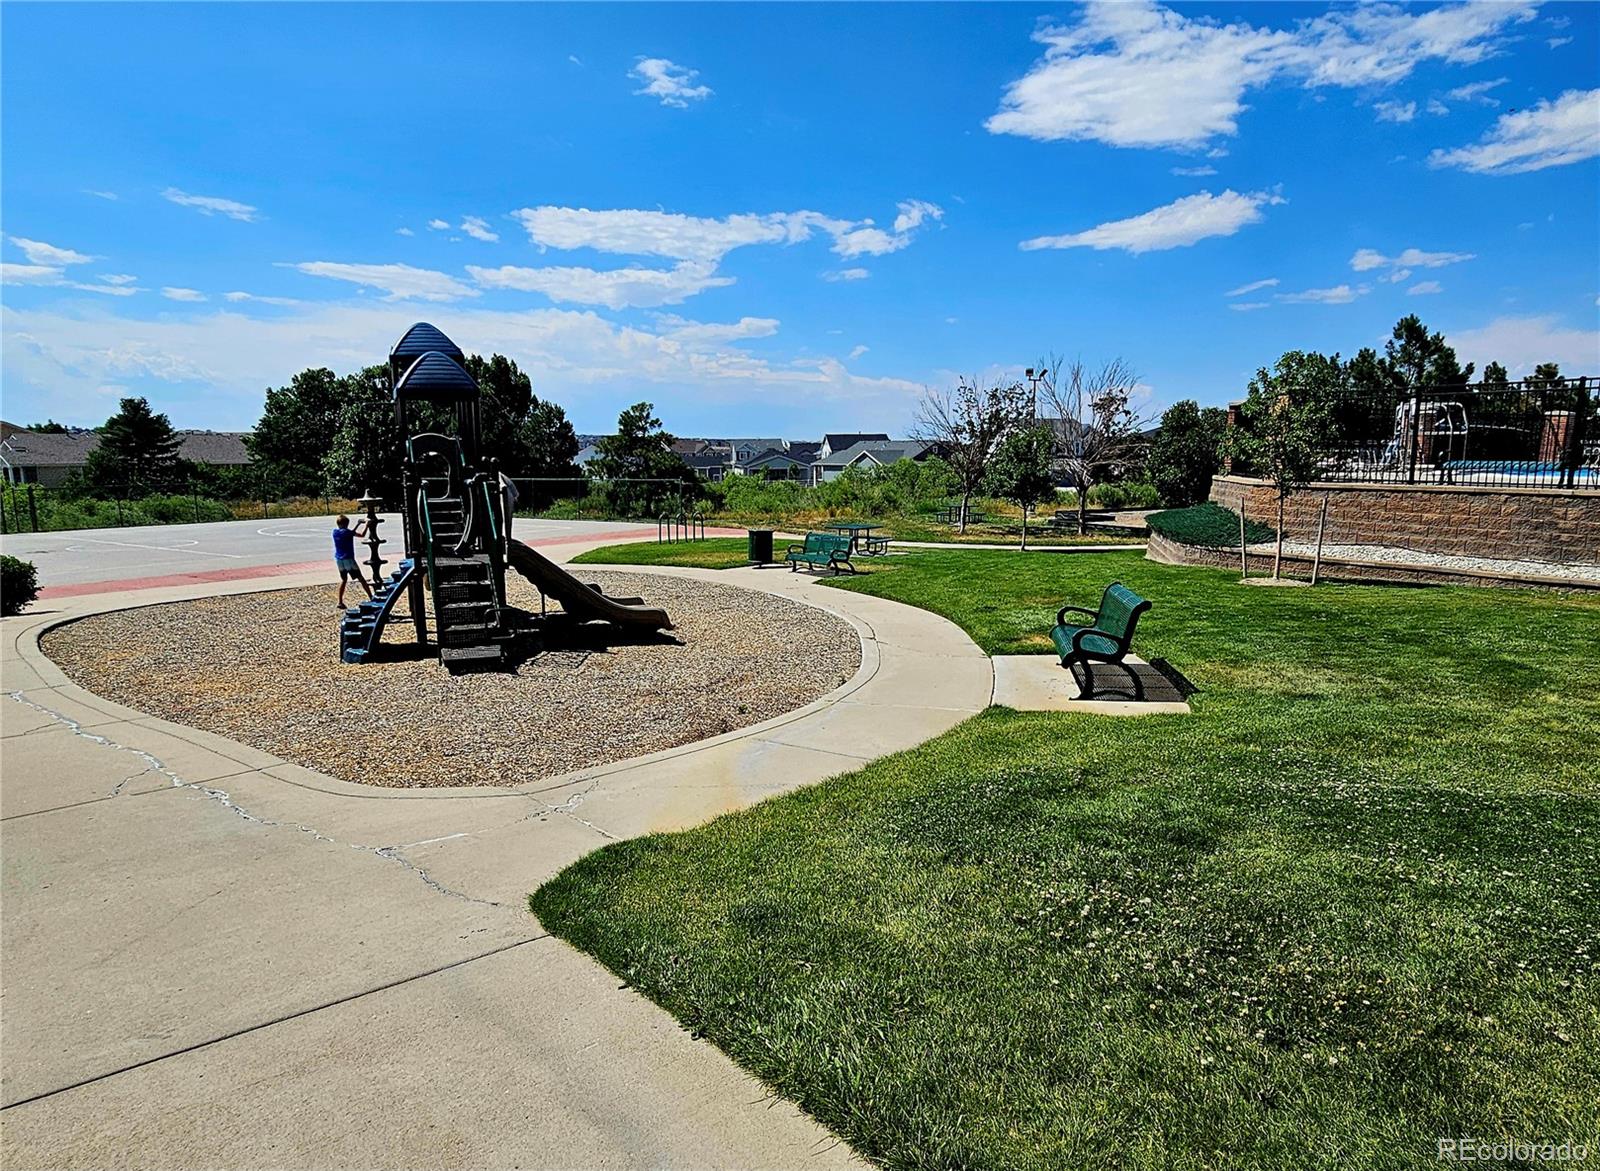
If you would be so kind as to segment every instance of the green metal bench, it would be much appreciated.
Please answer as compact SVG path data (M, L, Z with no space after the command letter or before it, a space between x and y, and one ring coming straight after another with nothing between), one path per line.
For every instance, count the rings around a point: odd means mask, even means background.
M1097 610L1067 605L1058 610L1057 623L1051 632L1051 638L1061 658L1061 665L1070 671L1075 664L1082 664L1084 671L1083 697L1092 695L1093 685L1090 662L1120 664L1128 653L1139 618L1153 604L1119 583L1114 581L1106 589ZM1087 623L1068 623L1066 618L1069 611L1089 616Z
M804 543L790 545L784 558L794 572L800 564L829 569L838 574L843 566L853 574L857 572L850 559L851 551L851 538L841 534L816 532L807 532Z

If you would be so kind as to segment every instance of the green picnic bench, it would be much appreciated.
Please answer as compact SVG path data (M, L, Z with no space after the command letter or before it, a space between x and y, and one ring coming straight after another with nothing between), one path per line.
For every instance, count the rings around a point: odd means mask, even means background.
M801 564L830 569L837 574L843 566L853 574L857 572L850 559L852 542L849 536L837 533L807 532L803 544L790 544L785 556L792 572Z
M1113 582L1105 590L1097 610L1068 605L1058 610L1057 623L1051 632L1051 638L1061 658L1061 665L1069 671L1080 662L1084 669L1083 697L1089 697L1094 689L1090 662L1120 664L1128 652L1139 617L1153 604L1118 582ZM1068 623L1066 618L1069 611L1089 616L1087 623Z

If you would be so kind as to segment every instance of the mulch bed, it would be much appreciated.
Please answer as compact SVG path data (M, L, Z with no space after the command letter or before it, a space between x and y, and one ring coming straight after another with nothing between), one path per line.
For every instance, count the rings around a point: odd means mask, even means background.
M94 693L162 718L217 733L344 780L394 787L473 785L514 786L598 764L620 761L750 726L807 704L847 681L860 665L860 644L852 627L832 614L767 594L694 579L585 569L582 580L600 583L609 595L636 595L669 611L677 629L651 642L623 641L604 625L567 626L567 636L528 644L514 673L449 674L436 659L415 657L409 621L397 615L384 635L391 660L350 666L339 662L333 589L320 587L194 600L91 616L46 633L42 647L73 680ZM515 575L507 581L510 602L537 614L538 595Z

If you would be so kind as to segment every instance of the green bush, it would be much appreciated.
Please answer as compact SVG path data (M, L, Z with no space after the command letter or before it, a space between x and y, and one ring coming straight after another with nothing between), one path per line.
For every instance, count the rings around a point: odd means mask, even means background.
M1159 492L1153 484L1143 481L1130 481L1121 483L1111 483L1092 486L1089 491L1089 504L1094 507L1112 510L1159 508L1162 502Z
M9 616L19 613L37 598L37 572L33 563L24 561L9 555L0 555L0 615Z
M1239 548L1239 515L1212 502L1197 505L1153 513L1146 519L1150 529L1162 537L1184 544L1217 548ZM1276 532L1269 527L1250 520L1246 527L1246 538L1251 543L1273 540Z

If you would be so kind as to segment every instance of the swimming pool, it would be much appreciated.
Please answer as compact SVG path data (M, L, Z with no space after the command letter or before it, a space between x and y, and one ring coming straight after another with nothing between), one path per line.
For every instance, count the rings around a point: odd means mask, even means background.
M1458 460L1445 462L1443 468L1460 482L1472 482L1480 480L1514 480L1534 485L1556 484L1562 480L1563 472L1559 465L1551 462L1523 461ZM1592 467L1580 467L1571 474L1573 483L1581 487L1600 487L1600 470Z

